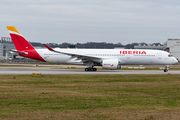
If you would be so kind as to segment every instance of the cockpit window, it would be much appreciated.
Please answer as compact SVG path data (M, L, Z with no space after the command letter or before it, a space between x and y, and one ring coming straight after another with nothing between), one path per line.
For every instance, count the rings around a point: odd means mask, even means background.
M171 54L169 54L168 57L173 57L173 55Z

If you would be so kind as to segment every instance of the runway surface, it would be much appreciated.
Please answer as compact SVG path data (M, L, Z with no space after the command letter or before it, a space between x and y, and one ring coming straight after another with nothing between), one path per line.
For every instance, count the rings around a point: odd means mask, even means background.
M61 69L50 67L0 67L0 72L1 76L3 74L30 74L34 73L49 74L180 74L180 71L178 70L170 70L167 72L162 71L164 70L99 70L95 72L85 72L84 69Z

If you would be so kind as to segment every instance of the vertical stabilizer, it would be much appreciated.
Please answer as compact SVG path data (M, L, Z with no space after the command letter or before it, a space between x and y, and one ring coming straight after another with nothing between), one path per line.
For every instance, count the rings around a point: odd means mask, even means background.
M17 52L21 56L33 59L38 60L45 62L45 61L38 53L34 48L24 37L25 36L22 36L18 30L13 26L7 26L7 28L14 44L16 48Z
M14 26L7 26L7 28L11 37L14 44L18 52L19 51L31 49L34 49L32 45L26 40Z

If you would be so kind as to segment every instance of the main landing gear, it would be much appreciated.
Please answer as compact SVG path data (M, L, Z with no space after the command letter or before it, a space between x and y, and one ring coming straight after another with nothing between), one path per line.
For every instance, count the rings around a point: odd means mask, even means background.
M164 72L168 72L168 67L170 66L166 65L164 71Z
M85 68L85 71L97 71L97 68Z

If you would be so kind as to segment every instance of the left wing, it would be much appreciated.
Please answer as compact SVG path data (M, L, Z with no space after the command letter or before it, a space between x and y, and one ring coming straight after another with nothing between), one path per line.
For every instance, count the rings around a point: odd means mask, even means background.
M71 56L73 58L82 59L80 60L85 61L90 62L88 61L99 62L99 63L103 60L99 57L97 57L84 54L78 53L65 52L57 51L51 48L45 44L44 44L48 50L52 51L52 52L64 54Z

